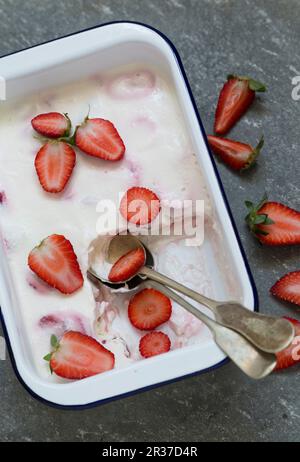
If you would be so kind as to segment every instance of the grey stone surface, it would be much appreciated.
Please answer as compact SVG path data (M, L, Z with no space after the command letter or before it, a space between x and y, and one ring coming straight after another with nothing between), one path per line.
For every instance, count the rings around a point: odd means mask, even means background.
M181 54L207 133L211 132L218 91L228 72L250 74L267 83L269 91L257 100L251 109L233 131L233 137L254 143L263 132L267 143L257 167L243 175L235 175L218 163L219 169L257 285L263 310L268 313L298 315L293 308L270 298L267 291L277 278L290 270L299 269L299 248L273 249L262 248L246 231L243 219L245 212L243 202L246 198L258 199L265 190L272 199L282 201L300 209L299 179L300 155L299 126L300 102L293 101L291 78L300 72L300 4L298 0L107 0L67 0L63 2L55 0L0 0L0 51L1 55L98 24L119 19L128 19L149 23L162 31L171 38ZM250 381L230 365L207 375L191 378L90 410L76 412L52 409L34 400L19 384L8 361L0 361L0 441L198 441L300 441L299 367L272 376L260 383Z

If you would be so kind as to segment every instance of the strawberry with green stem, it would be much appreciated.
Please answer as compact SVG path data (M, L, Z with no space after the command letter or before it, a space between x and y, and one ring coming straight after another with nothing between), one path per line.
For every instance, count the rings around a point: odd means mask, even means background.
M41 135L47 138L56 138L69 137L72 128L71 121L67 113L62 114L57 112L52 112L48 113L40 114L33 118L31 122L33 128Z
M257 237L262 244L273 246L280 246L300 244L300 212L280 203L268 201L266 194L257 206L250 201L246 201L245 204L249 211L245 219L252 233Z
M83 152L91 156L97 157L105 160L114 161L118 161L123 158L125 151L125 145L116 128L111 121L100 118L90 118L87 116L82 124L77 127L71 141L73 143Z
M248 169L255 163L258 156L264 144L264 139L262 136L256 147L254 149L251 145L239 142L234 140L223 138L216 136L208 135L208 141L211 148L214 152L216 154L221 158L224 163L234 170L238 171L242 171Z
M51 337L51 346L53 351L45 356L44 360L49 362L51 372L59 376L67 379L78 380L92 376L113 369L115 362L115 358L113 353L107 349L93 338L79 332L67 331L59 341L53 334Z

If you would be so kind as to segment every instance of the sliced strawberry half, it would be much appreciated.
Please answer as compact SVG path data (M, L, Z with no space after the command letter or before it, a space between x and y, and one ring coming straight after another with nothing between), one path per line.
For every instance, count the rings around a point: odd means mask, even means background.
M141 338L139 345L140 354L144 357L147 358L164 353L168 352L171 347L171 342L168 336L162 332L156 331L147 334Z
M108 277L109 281L114 282L121 282L126 281L134 276L145 263L145 251L140 247L131 251L130 251L118 259L111 269Z
M70 133L71 129L71 122L67 114L63 114L56 112L51 112L49 113L41 114L32 119L31 124L35 131L44 136L49 138L53 138L68 137Z
M172 313L172 305L170 299L160 292L151 288L146 288L132 297L129 303L128 310L128 314L130 321L136 329L145 330L152 330L169 320Z
M59 342L54 335L51 338L51 345L55 351L44 357L45 360L50 362L50 371L63 378L77 380L85 378L110 370L114 367L115 361L114 354L105 348L93 338L79 332L71 331L67 331L63 336Z
M45 239L36 247L30 252L28 259L28 264L31 270L44 281L64 294L71 294L83 286L83 277L72 244L62 235L53 234Z
M252 202L246 201L245 203L249 211L249 212L245 219L250 229L263 244L274 246L278 246L300 244L300 212L297 211L283 204L276 202L268 202L265 195L261 202L256 207Z
M125 146L116 128L110 121L99 118L94 118L92 119L86 118L81 126L77 127L75 135L75 143L78 148L85 153L92 156L98 157L105 160L116 161L120 160L124 156L125 150Z
M64 142L52 141L45 144L38 152L35 159L35 167L41 185L45 191L52 193L59 193L64 189L69 180L74 168L76 161L76 155L72 147Z
M277 353L277 361L276 370L284 369L295 365L296 364L300 363L300 322L292 318L286 317L284 318L288 320L294 325L295 331L295 336L293 341L290 346L281 352Z
M225 135L246 111L253 101L255 97L255 92L262 92L266 91L266 87L259 82L247 77L233 75L229 75L227 80L222 89L219 98L215 118L214 130L217 135Z
M247 169L253 165L263 146L264 142L263 136L260 140L255 149L251 145L228 139L209 135L208 138L209 143L212 149L224 162L226 164L233 169L239 171Z
M160 201L157 195L152 191L146 188L142 187L131 187L125 194L122 199L120 203L120 212L124 219L136 225L142 225L147 224L154 220L160 211Z
M281 278L274 284L270 290L271 294L283 300L296 304L300 306L300 271L295 271L287 274Z

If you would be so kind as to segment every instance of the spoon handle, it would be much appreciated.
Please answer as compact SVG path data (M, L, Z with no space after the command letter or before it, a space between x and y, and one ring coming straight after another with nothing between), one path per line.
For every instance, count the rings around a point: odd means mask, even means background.
M293 340L295 333L293 325L287 320L279 317L263 315L262 313L253 312L236 302L217 302L206 297L192 290L168 277L163 275L148 267L142 267L141 272L142 276L146 276L148 279L153 280L169 287L183 294L207 307L213 311L216 321L226 327L233 329L241 334L249 340L261 350L270 353L275 353L284 350Z
M177 291L202 304L210 309L215 313L217 307L219 303L195 291L160 273L156 271L149 267L144 266L138 273L142 276L146 276L147 278L172 288Z
M214 337L215 342L221 349L245 374L254 379L260 379L265 377L273 371L276 365L276 359L275 355L264 352L258 349L242 336L234 331L217 323L201 312L175 292L164 285L154 281L151 281L150 285L163 293L167 296L172 299L190 312L203 322L211 331Z

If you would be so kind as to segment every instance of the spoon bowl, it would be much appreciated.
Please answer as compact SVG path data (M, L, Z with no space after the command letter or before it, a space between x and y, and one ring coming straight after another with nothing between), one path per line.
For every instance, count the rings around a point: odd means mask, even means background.
M153 268L155 263L153 255L145 245L137 238L131 235L116 235L110 242L105 258L106 263L112 265L125 254L135 249L140 248L145 252L145 267ZM109 287L113 290L123 289L127 292L135 290L140 285L145 282L145 278L138 274L133 275L132 277L126 280L116 283L109 281L108 274L100 274L94 271L91 266L88 270L88 276L93 280L100 280L105 285Z

